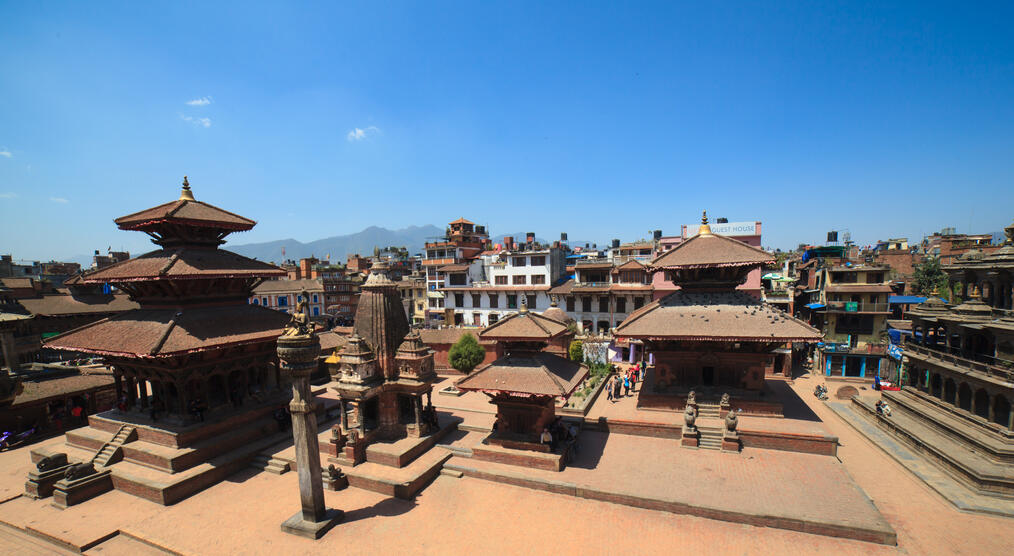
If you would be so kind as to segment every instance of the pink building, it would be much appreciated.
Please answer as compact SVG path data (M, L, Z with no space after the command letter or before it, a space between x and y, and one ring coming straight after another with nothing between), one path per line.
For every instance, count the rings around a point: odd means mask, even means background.
M759 248L761 247L761 221L750 222L714 223L710 225L712 233L729 237ZM659 238L658 255L670 250L683 241L697 234L700 224L682 225L682 234L678 236L670 236ZM750 272L745 283L741 285L736 289L749 293L757 298L761 297L761 283L762 269L758 268ZM657 300L675 291L677 287L670 281L664 279L664 273L660 272L653 275L652 282L654 288L653 299Z

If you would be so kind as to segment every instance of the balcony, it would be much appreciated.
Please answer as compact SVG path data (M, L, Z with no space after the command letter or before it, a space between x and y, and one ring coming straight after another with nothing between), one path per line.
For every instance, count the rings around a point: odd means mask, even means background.
M1014 382L1014 363L986 355L975 354L976 359L981 359L985 361L978 361L924 346L914 342L906 342L905 347L906 355L915 355L927 359L949 364L953 366L981 373L991 377L996 377L1008 382Z
M845 343L837 343L827 342L821 349L826 353L850 354L855 355L883 355L887 353L887 346L880 344L866 344L862 346L853 347Z
M880 313L889 314L891 310L888 303L847 302L841 301L828 301L823 312L832 313Z

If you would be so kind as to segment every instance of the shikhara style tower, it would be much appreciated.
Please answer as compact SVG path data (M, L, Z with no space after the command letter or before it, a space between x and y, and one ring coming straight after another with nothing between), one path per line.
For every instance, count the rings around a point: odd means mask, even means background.
M264 279L285 275L280 268L220 249L227 234L251 229L256 222L195 199L185 177L179 199L114 220L120 229L146 232L160 249L84 275L83 284L112 284L129 294L141 307L59 335L48 342L47 347L100 355L113 367L117 391L124 408L89 417L90 427L68 433L68 452L72 459L91 459L98 467L111 469L116 485L123 485L131 492L162 503L172 503L216 481L248 462L257 441L279 431L271 415L285 404L291 393L279 376L274 344L289 315L247 303L253 287ZM77 446L101 451L93 454L75 452ZM215 465L205 471L200 465L215 458ZM153 480L151 469L161 470ZM116 434L103 444L111 432Z
M336 382L334 386L342 401L342 430L350 437L344 449L344 460L359 464L365 457L365 446L376 440L390 440L405 436L420 437L432 431L423 414L432 411L432 402L427 398L424 410L423 396L430 396L435 375L432 354L421 341L417 333L409 331L407 319L396 284L387 277L387 264L382 261L373 266L369 276L362 287L355 320L354 332L342 354L339 367L331 371Z

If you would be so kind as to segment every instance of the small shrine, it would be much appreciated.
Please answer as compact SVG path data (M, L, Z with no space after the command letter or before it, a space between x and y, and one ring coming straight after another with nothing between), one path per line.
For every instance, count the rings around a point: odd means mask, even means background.
M433 355L416 332L411 332L396 284L387 275L388 267L384 261L374 264L362 288L353 331L335 364L329 364L333 380L332 387L339 395L341 402L340 462L354 465L367 460L367 446L378 441L389 441L407 437L419 439L440 429L431 400L432 385L436 378Z
M656 258L648 266L650 273L663 273L681 289L634 312L617 327L616 336L622 339L643 341L646 350L654 355L654 368L649 372L639 400L639 407L661 407L682 410L690 393L694 392L703 405L719 406L720 397L729 400L723 411L733 408L747 414L782 415L781 402L766 388L765 371L774 364L774 350L790 342L815 343L822 338L820 331L774 307L736 289L753 269L775 261L771 254L737 240L712 233L705 212L699 233Z
M498 359L457 382L456 386L462 391L476 391L484 393L497 408L495 430L473 452L475 457L559 470L563 467L562 454L552 454L551 445L543 442L540 437L556 421L556 401L567 399L588 375L588 367L543 349L569 332L565 324L557 320L528 311L524 304L520 311L486 328L480 334L480 340L495 340L498 344L498 353L504 353ZM544 454L545 458L534 456L530 452Z

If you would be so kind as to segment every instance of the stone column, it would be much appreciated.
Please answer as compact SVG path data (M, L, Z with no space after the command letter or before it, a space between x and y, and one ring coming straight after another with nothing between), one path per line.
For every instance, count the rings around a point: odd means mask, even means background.
M357 426L359 433L360 438L363 438L365 435L365 427L364 414L362 405L363 401L358 401L356 404Z
M344 399L339 399L340 415L340 423L343 433L348 433L347 405Z
M282 369L292 380L292 400L288 406L291 414L301 503L301 510L281 524L281 529L287 533L318 539L342 519L343 513L337 510L329 510L325 507L316 418L309 382L309 376L315 367L320 348L319 338L305 326L300 326L294 315L293 323L277 341L277 349Z
M414 415L417 432L421 434L422 421L421 412L422 396L414 396L413 401Z

